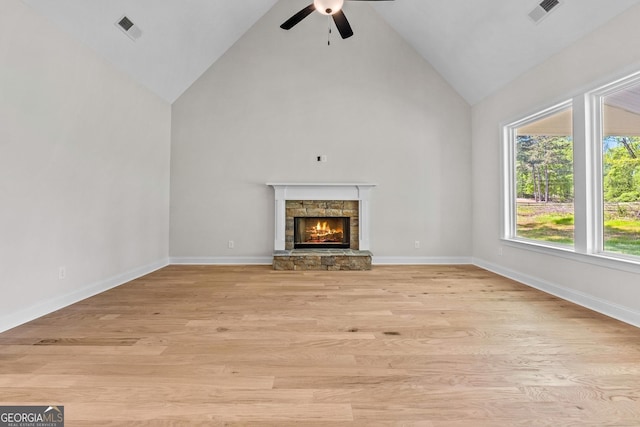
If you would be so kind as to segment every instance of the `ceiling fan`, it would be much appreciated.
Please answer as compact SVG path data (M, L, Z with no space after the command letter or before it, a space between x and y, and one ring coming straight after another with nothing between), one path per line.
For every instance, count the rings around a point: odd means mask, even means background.
M281 29L289 30L313 12L317 11L322 14L332 17L339 32L342 38L345 39L353 35L352 29L342 9L345 0L314 0L312 4L306 7L291 17L280 26ZM395 1L393 0L346 0L349 1Z

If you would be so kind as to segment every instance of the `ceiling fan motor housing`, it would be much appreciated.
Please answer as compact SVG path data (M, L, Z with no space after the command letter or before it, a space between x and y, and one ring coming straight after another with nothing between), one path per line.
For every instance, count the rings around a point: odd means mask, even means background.
M336 13L341 10L345 0L314 0L313 4L318 12L324 15L332 15Z

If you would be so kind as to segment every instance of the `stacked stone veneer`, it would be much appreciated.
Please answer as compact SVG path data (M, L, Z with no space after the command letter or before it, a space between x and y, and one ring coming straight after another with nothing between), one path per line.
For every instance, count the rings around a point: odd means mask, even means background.
M350 217L350 249L359 250L359 201L302 201L288 200L285 205L286 209L285 249L290 250L294 249L294 217Z
M306 250L302 249L283 253L278 253L274 254L273 267L276 270L327 270L331 271L344 270L371 270L372 254L368 251L338 250L331 250L323 251L320 249Z
M370 270L372 257L370 251L359 251L359 201L294 201L286 201L285 251L275 251L273 262L273 267L277 270ZM294 217L350 217L350 249L294 249Z

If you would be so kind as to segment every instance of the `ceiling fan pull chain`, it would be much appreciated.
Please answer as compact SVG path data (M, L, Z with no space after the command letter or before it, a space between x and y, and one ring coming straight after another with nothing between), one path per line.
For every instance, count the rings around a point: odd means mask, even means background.
M330 39L332 31L331 26L331 16L329 16L328 19L328 46L330 46Z

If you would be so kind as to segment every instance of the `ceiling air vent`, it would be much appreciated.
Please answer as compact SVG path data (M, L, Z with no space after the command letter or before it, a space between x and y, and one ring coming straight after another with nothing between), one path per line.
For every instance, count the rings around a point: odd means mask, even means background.
M131 21L128 17L124 15L114 24L119 28L129 37L134 41L141 37L142 33L139 27Z
M560 0L543 0L540 4L535 7L529 14L529 16L535 23L539 23L542 19L549 15L551 11L555 8L560 4Z

